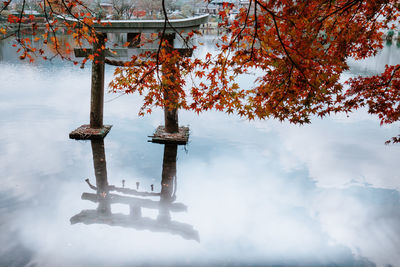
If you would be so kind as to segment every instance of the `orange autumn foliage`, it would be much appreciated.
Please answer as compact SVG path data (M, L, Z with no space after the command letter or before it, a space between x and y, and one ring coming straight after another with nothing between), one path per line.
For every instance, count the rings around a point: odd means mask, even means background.
M399 121L400 113L400 65L388 66L383 74L372 77L360 77L348 80L343 84L339 79L342 73L348 69L347 58L361 59L375 55L382 47L382 36L384 31L390 28L391 23L399 23L399 1L365 1L349 0L329 1L325 0L303 1L287 0L283 1L263 0L251 0L248 8L242 8L232 23L228 17L232 5L225 4L220 14L222 21L219 26L228 31L219 37L217 53L202 59L193 59L181 58L179 65L182 73L190 74L200 81L191 84L186 90L179 85L175 88L182 97L178 102L180 107L198 112L210 109L215 109L231 113L236 113L249 119L270 117L297 123L309 123L311 115L325 116L333 112L349 112L363 106L367 107L370 113L378 115L382 123L391 123ZM138 85L134 83L147 72L135 71L136 81L130 74L118 69L116 79L110 84L115 91L135 92ZM239 86L237 81L240 76L247 73L258 73L255 83L246 88ZM152 84L145 93L146 98L158 99L161 93ZM146 100L144 108L154 103Z
M144 96L144 102L140 113L150 112L155 106L166 107L174 107L199 112L212 109L238 114L249 119L275 118L281 120L287 120L293 123L309 123L312 116L324 116L338 112L350 112L361 107L366 107L370 113L378 116L382 123L398 122L400 118L400 65L387 66L382 74L371 77L355 77L344 82L340 80L341 74L349 69L347 62L349 58L361 59L375 55L382 48L383 40L383 33L395 24L400 25L399 15L400 7L398 0L374 0L370 1L356 0L250 0L247 8L241 8L234 19L230 19L230 12L234 5L225 3L219 14L221 21L219 26L224 33L219 38L215 53L210 53L202 58L186 57L174 50L170 50L162 37L157 52L146 52L136 57L124 67L116 68L114 80L109 84L114 92L138 93ZM66 25L77 40L86 39L90 42L95 41L95 33L91 27L95 19L85 15L78 26ZM238 81L241 76L250 73L256 74L256 79L247 87L241 86ZM190 33L181 36L190 43L196 34ZM391 141L399 142L400 136Z

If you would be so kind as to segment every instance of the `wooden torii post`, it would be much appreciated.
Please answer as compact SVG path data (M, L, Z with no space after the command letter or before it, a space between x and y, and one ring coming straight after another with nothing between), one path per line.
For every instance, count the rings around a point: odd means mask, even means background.
M181 49L174 47L174 42L177 32L184 34L199 29L201 25L208 22L208 14L191 18L170 20L166 25L165 20L108 20L102 21L102 24L95 24L94 27L98 33L97 42L93 42L93 48L89 49L85 52L81 49L75 49L75 57L84 57L91 53L96 53L96 56L92 63L91 97L90 120L90 124L81 126L70 133L70 138L75 139L95 139L104 138L111 129L111 125L103 125L104 95L104 69L106 58L111 57L127 57L129 54L129 50L137 50L139 45L141 33L164 33L164 39L168 40L173 50L177 49L190 56L186 49ZM186 144L188 140L189 130L187 127L179 127L177 109L164 108L164 126L159 126L152 137L152 142L163 143L169 143ZM131 48L121 49L113 49L117 54L112 53L108 50L103 50L98 48L105 47L105 40L108 33L126 33L128 41L131 41Z

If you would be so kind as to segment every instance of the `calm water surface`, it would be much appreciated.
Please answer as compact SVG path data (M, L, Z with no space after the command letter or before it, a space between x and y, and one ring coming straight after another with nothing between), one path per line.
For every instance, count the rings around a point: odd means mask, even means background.
M114 126L104 142L76 141L68 139L68 133L80 125L88 122L90 94L90 68L80 69L65 63L37 63L29 65L18 61L12 49L3 43L0 47L0 156L1 181L0 194L0 266L158 266L163 265L214 266L400 266L400 198L399 145L384 146L384 141L399 133L399 124L379 127L379 121L361 110L348 117L340 114L323 120L315 119L312 124L300 127L272 120L251 122L221 113L207 112L199 116L185 112L180 112L180 125L190 125L190 142L186 147L168 146L146 142L147 138L164 119L161 110L143 118L137 116L141 99L137 96L124 96L114 100L115 95L107 93L104 122ZM356 74L375 74L386 65L400 62L400 49L394 44L382 51L377 57L360 62L350 61L351 71L343 78ZM112 78L112 68L107 68L107 82Z

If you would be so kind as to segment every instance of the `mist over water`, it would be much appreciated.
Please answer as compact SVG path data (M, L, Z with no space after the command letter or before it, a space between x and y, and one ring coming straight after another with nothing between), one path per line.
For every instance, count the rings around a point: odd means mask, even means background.
M0 190L0 266L177 266L253 266L257 265L302 266L400 266L400 175L399 169L400 145L385 146L384 141L399 133L399 124L380 126L378 119L360 110L347 117L341 114L320 120L315 118L310 125L298 126L272 120L249 122L240 118L216 112L207 112L197 115L187 112L180 112L180 124L190 126L190 143L186 146L171 147L147 142L148 136L164 121L161 109L143 117L137 116L142 100L138 95L126 95L113 100L116 95L107 93L103 121L114 126L103 143L69 140L68 132L89 121L90 85L90 66L80 69L64 62L26 64L18 60L11 47L1 44L0 49L0 152L1 185ZM400 49L394 44L384 48L376 57L359 62L349 61L351 70L344 75L375 74L383 70L385 64L394 64L400 57ZM106 67L106 84L112 79L113 67ZM250 83L253 77L244 78L241 83ZM95 188L90 188L85 179Z

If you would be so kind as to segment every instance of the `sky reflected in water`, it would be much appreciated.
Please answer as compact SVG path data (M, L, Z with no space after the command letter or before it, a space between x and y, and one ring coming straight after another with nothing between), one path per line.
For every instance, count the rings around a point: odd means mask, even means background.
M163 113L159 110L143 118L137 116L141 101L135 94L114 99L116 95L106 94L105 123L115 125L102 144L67 139L68 133L80 125L88 122L90 94L90 68L80 69L65 63L27 65L19 62L3 46L0 73L2 84L0 92L0 167L2 171L0 194L0 266L109 266L212 265L346 266L400 266L400 198L399 145L384 146L384 141L398 134L399 124L380 127L378 120L361 110L349 116L337 115L323 120L315 119L312 124L301 127L271 120L250 122L221 113L207 112L198 116L187 112L180 112L180 125L190 125L190 142L186 147L166 148L162 145L147 142L148 137L163 120ZM376 58L360 62L349 62L353 70L348 75L379 72L386 63L400 60L400 50L395 45L385 48ZM112 79L112 68L107 68L106 80ZM125 187L133 190L130 195L121 193ZM136 192L148 192L154 195L141 195ZM88 178L94 190L84 180ZM97 198L106 191L104 199Z

